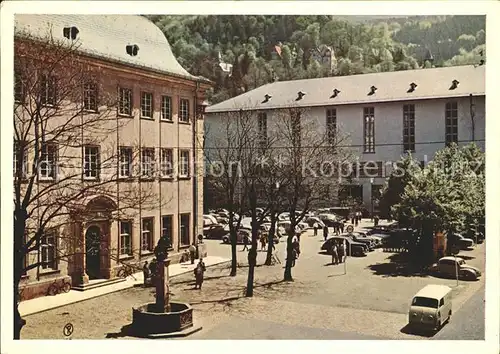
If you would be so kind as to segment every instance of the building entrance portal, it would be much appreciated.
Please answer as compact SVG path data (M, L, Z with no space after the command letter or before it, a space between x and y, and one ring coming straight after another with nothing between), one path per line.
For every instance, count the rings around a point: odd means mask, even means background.
M86 262L86 273L90 279L97 279L101 277L100 255L101 237L101 231L99 227L94 225L89 227L86 232L85 236Z

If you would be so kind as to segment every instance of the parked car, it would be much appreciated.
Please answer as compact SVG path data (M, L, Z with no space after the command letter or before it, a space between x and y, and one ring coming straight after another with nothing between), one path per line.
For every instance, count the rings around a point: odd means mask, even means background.
M370 252L374 250L375 246L376 246L374 240L373 240L369 238L365 235L364 237L362 236L358 233L353 233L351 237L352 237L353 240L357 242L362 243L368 246L368 249Z
M462 235L458 234L452 234L448 236L448 240L454 245L458 246L461 249L467 249L473 247L474 243L473 239L463 237Z
M319 214L318 217L327 227L332 227L339 221L340 221L335 214L328 214L322 213L324 214Z
M346 255L350 256L352 251L352 256L362 256L366 255L367 250L367 246L362 243L356 242L348 237L336 236L331 238L327 239L327 241L322 244L321 250L325 251L329 254L331 254L331 248L333 242L341 242L346 241Z
M413 327L428 328L434 330L439 330L443 324L450 320L452 313L452 290L449 286L429 284L419 291L413 298L409 310L409 325Z
M208 225L218 224L217 218L213 215L209 214L204 214L203 217L203 222L204 226L210 226Z
M252 230L250 229L244 228L240 228L237 232L237 244L242 244L245 236L248 237L249 242L249 246L250 244L252 236ZM230 234L225 234L222 239L223 243L228 244L230 243ZM276 235L274 235L273 239L273 243L277 245L280 241L280 238Z
M324 228L325 225L322 220L315 216L311 217L308 217L305 222L310 226L308 227L314 227L314 224L317 223L319 228L321 229Z
M223 236L229 232L229 230L225 230L223 225L218 224L214 224L203 228L203 234L205 238L210 239L222 239Z
M431 272L435 274L447 277L455 277L458 267L458 275L460 279L467 280L477 280L481 276L481 272L478 268L468 265L463 258L450 256L447 256L442 258L435 264L431 267Z

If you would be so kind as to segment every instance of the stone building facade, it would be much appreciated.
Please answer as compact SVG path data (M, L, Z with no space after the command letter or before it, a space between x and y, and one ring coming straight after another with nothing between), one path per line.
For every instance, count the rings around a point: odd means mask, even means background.
M167 235L171 241L170 255L173 262L178 261L182 252L193 243L203 227L203 203L202 148L205 92L212 84L206 79L191 75L178 64L163 33L149 20L140 16L68 15L15 15L16 34L15 42L26 41L43 41L47 31L60 43L78 40L77 55L90 69L92 84L85 83L83 96L86 107L81 112L82 120L101 114L108 116L97 129L88 129L82 124L81 138L72 146L52 137L46 138L53 142L42 151L44 161L57 167L52 174L39 167L33 189L37 193L50 185L77 190L90 186L91 193L83 193L72 201L73 205L66 205L67 219L50 220L56 225L40 239L40 246L26 257L25 265L40 264L25 273L21 284L22 299L26 299L46 295L53 283L69 282L73 288L82 290L116 280L118 271L126 264L140 265L153 257L154 246L162 235ZM53 118L50 124L63 126L74 112L70 111ZM28 145L25 152L28 163L26 169L27 180L34 175L31 166L33 153ZM101 193L94 193L99 183L105 184ZM100 99L107 96L108 105L101 105ZM36 231L36 221L33 217L30 222ZM15 76L22 82L22 71ZM18 104L18 109L26 104Z

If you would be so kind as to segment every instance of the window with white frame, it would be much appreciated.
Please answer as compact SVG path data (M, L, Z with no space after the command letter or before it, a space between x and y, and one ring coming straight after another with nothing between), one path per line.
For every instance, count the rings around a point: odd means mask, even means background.
M363 121L364 131L364 144L363 142L364 153L375 153L375 135L374 112L374 107L364 107Z
M118 113L122 115L131 116L132 114L132 90L127 88L119 88L119 96Z
M152 252L153 248L153 240L154 228L153 218L144 218L142 219L141 228L141 251Z
M326 121L327 137L329 144L334 145L336 144L337 121L337 115L336 108L330 108L326 110Z
M153 118L153 93L143 92L141 94L141 117L146 118Z
M161 166L160 170L161 172L161 177L172 177L173 175L173 149L168 148L165 148L161 149Z
M161 120L166 120L171 121L172 119L172 100L170 96L162 96L161 115Z
M168 248L172 248L173 242L172 244L173 238L173 215L165 215L163 216L162 217L162 237L167 239L168 241Z
M89 81L84 84L83 91L83 99L84 109L88 111L91 111L96 112L97 110L97 84L94 82Z
M84 179L95 179L99 178L100 168L100 147L91 145L85 145L84 148L84 154L83 158L84 162Z
M155 152L154 148L143 148L141 152L141 176L147 178L152 178L154 177L155 167Z
M27 159L25 147L25 144L22 144L18 141L14 141L13 152L13 173L14 177L18 177L17 173L18 173L17 169L20 168L19 175L20 178L25 178L27 174Z
M190 173L189 162L189 150L180 150L179 155L179 176L182 177L189 177Z
M263 112L258 114L258 124L259 142L261 146L265 146L267 143L268 136L267 125L267 113Z
M187 99L180 99L179 112L179 121L184 122L189 122L190 114L189 100Z
M41 237L40 243L41 269L48 269L57 270L57 235L55 231L49 231Z
M57 151L58 149L57 144L51 143L42 144L41 151L39 166L39 175L40 179L47 180L51 180L56 178L57 172Z
M132 148L128 147L120 147L119 173L119 177L123 178L127 178L132 176Z
M186 246L190 245L190 216L189 212L184 214L180 214L180 240L181 246Z
M56 101L56 79L54 76L43 74L40 79L40 103L44 105L55 105Z
M130 221L120 221L120 255L132 255L132 222Z
M415 104L407 104L403 106L403 149L406 153L406 151L413 152L415 151Z
M447 102L445 109L445 142L447 146L453 143L458 143L458 107L457 102Z

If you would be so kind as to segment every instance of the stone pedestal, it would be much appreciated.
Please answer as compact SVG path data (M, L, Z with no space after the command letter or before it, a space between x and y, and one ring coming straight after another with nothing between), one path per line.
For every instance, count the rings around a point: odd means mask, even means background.
M166 312L170 311L169 300L170 293L169 290L169 267L170 261L171 260L167 259L163 261L158 261L157 266L156 289L156 307L158 312Z

